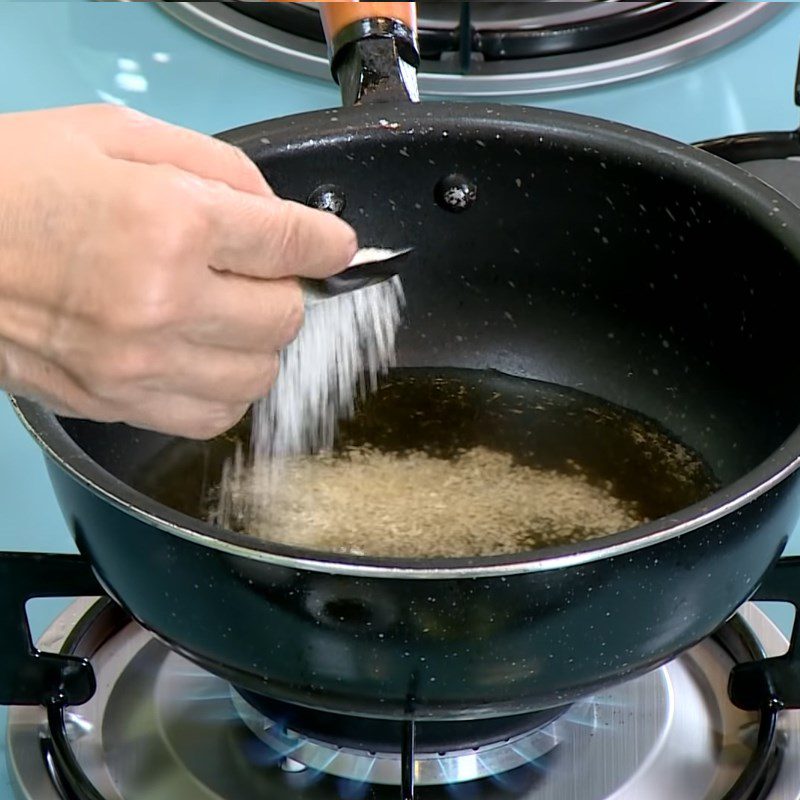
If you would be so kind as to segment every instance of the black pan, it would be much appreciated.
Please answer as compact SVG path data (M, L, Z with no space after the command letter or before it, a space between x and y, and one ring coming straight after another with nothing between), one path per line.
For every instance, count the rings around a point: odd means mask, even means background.
M798 519L796 469L800 460L800 375L792 360L800 290L800 212L781 196L736 166L681 143L601 120L544 110L479 104L363 102L360 106L269 121L222 134L253 158L278 193L305 202L321 184L334 184L347 200L343 216L366 238L386 246L417 246L404 274L409 309L398 347L401 367L490 369L579 389L655 420L703 456L722 486L709 497L631 530L594 541L504 557L396 561L298 550L222 530L140 492L142 468L175 444L170 438L126 427L60 419L34 403L17 398L18 414L45 451L53 485L79 548L110 595L172 647L269 704L288 703L320 711L391 720L484 720L551 709L662 663L712 633L756 588L784 546ZM441 205L441 182L456 173L477 190L469 208L458 214ZM12 699L38 703L50 696L47 681L27 664ZM85 669L74 665L60 691L75 702L92 690ZM65 585L78 581L70 561Z

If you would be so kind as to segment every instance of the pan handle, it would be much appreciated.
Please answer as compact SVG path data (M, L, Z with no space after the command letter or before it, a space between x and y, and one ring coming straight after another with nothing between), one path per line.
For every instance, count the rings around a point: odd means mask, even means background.
M698 148L736 164L750 161L795 158L800 157L800 129L791 131L774 131L749 133L718 138L695 143ZM794 104L800 108L800 58L798 58L794 87Z
M766 709L800 708L800 556L781 558L766 577L751 600L787 602L794 606L796 613L789 648L786 655L737 664L732 671L729 682L729 695L733 703L742 710L759 711Z
M343 1L318 3L326 36L333 77L340 86L342 101L345 106L376 102L406 103L419 101L416 71L420 62L416 29L416 4L403 2L396 3Z
M758 132L731 136L695 143L696 147L735 164L751 161L794 158L800 157L800 130L790 131Z
M39 597L105 596L105 592L96 578L88 561L78 555L7 552L0 552L0 640L3 644L0 660L0 705L78 705L90 699L96 688L94 672L86 659L57 654L41 652L34 647L25 608L26 600Z

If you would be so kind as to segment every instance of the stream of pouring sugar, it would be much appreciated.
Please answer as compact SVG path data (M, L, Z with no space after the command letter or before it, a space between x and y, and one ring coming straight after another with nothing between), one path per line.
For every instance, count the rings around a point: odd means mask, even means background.
M403 303L402 285L398 277L371 286L307 305L305 322L297 338L282 353L279 375L270 394L255 406L252 444L255 460L272 459L329 449L333 444L337 420L352 413L358 392L376 389L378 376L394 364L396 331L399 325Z
M378 377L395 363L395 341L404 305L402 281L396 276L377 284L308 304L304 324L298 336L281 354L279 374L269 395L255 404L249 459L240 447L233 458L224 467L218 503L212 518L217 524L240 527L263 512L269 504L271 488L280 478L280 463L283 458L328 450L333 446L337 421L352 414L357 396L377 388ZM264 485L253 491L247 477L255 472Z

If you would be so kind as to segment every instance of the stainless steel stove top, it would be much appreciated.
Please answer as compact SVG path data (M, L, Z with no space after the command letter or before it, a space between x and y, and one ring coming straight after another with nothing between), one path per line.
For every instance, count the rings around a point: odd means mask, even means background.
M419 2L421 60L420 90L427 95L495 97L581 89L649 75L681 65L726 46L758 29L783 10L785 3L631 2L501 2L481 3ZM329 80L330 71L321 25L312 3L217 2L170 2L158 2L159 7L192 29L233 50L293 72ZM462 27L470 32L468 46L463 42Z
M65 713L67 741L78 767L104 800L245 800L249 798L340 798L344 800L398 798L399 762L398 754L360 751L309 739L259 714L221 680L186 661L133 622L120 623L118 611L98 614L84 635L98 679L98 691L89 703ZM708 640L664 667L581 702L541 729L475 748L445 753L418 753L414 768L421 798L517 798L527 800L722 800L753 758L759 717L732 707L725 692L732 659L716 641ZM47 716L42 708L14 708L9 713L8 754L19 800L63 800L52 780L53 762ZM782 759L775 783L763 800L800 800L800 712L782 712L779 721ZM40 645L45 650L59 650L93 605L84 599L70 606L45 634ZM787 643L769 620L752 605L740 612L768 654L779 654Z

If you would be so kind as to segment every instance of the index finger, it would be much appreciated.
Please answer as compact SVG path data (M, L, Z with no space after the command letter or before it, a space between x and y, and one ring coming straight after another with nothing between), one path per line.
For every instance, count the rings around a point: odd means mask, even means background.
M212 185L208 193L209 211L213 224L211 264L215 269L253 277L270 279L288 277L323 278L333 275L347 267L358 249L357 235L349 225L332 214L276 197L261 197L232 190L228 186Z

